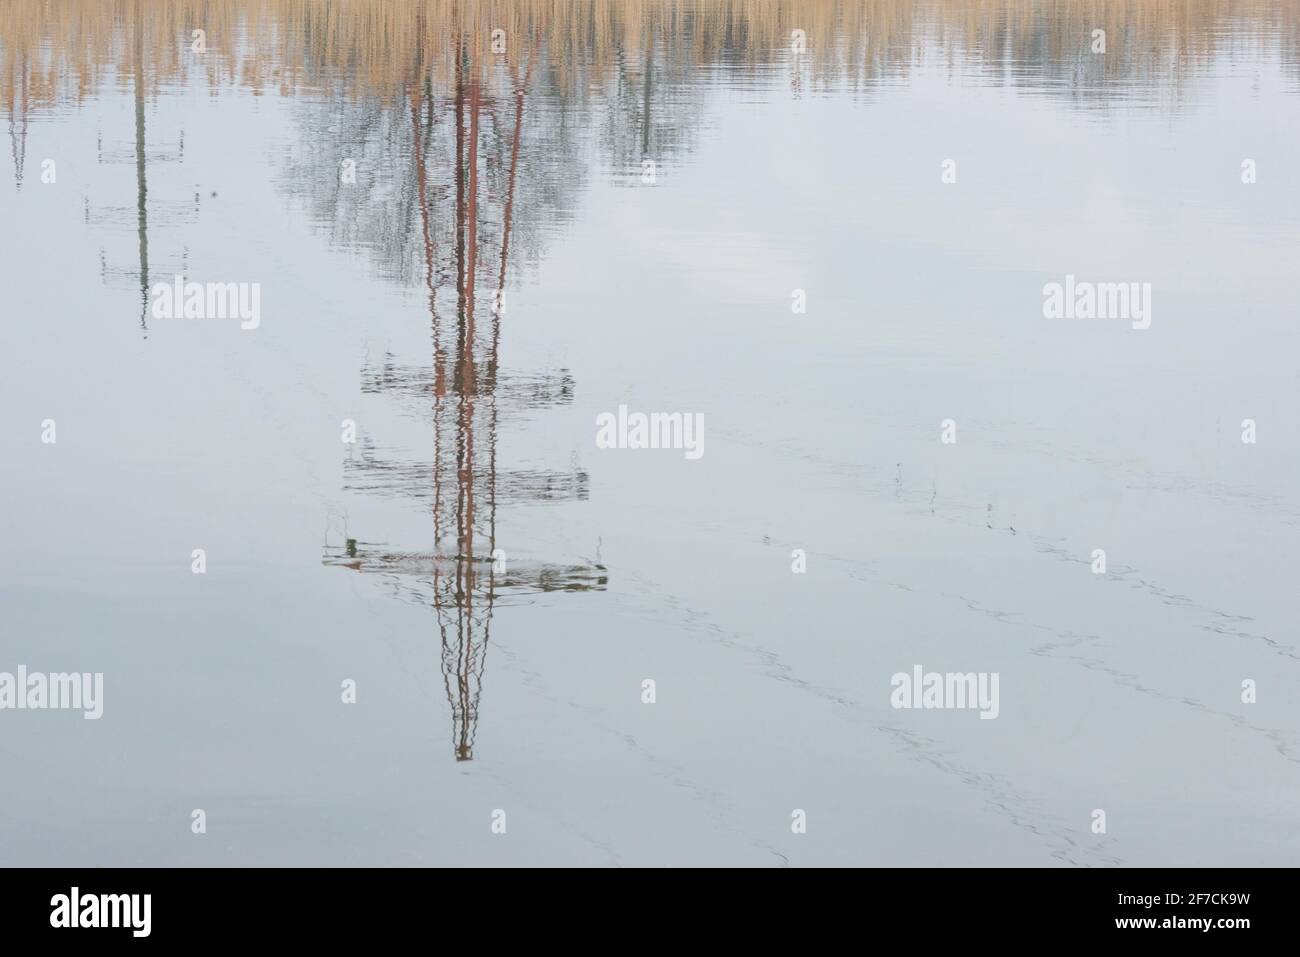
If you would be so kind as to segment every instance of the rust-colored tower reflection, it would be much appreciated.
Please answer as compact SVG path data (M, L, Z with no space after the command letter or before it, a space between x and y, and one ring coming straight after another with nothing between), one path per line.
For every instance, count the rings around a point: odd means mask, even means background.
M430 422L433 456L431 463L387 459L367 440L345 464L345 489L417 502L431 514L433 547L431 551L399 551L350 538L343 549L327 549L325 563L388 577L405 596L432 606L437 616L442 676L451 714L453 752L457 761L472 761L494 605L506 596L541 592L602 590L606 584L605 568L597 563L557 564L513 561L497 542L497 509L516 504L586 499L589 476L575 466L566 471L497 468L498 426L502 416L532 415L573 400L574 382L566 371L533 375L503 374L499 362L506 282L527 92L538 50L534 42L525 68L514 62L509 103L486 93L472 44L463 41L457 46L454 88L450 98L436 99L426 81L427 67L417 56L407 95L424 283L432 335L431 362L407 365L391 355L363 369L362 391L417 406ZM441 166L428 160L436 136L449 138L453 162ZM438 230L438 215L454 217L453 230Z

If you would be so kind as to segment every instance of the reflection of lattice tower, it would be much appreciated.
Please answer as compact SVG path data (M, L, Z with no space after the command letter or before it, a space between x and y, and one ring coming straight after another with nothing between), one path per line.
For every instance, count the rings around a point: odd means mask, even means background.
M101 164L131 164L135 167L136 193L134 205L92 204L87 196L85 203L85 220L88 225L106 227L119 236L126 227L134 226L136 251L135 260L130 266L111 263L105 250L101 247L101 280L106 284L128 283L138 285L141 307L141 326L147 333L150 277L152 273L165 275L184 274L188 263L188 249L160 260L155 246L151 251L151 234L162 228L188 225L197 219L200 200L197 191L191 199L162 201L149 197L148 168L151 164L184 161L184 130L180 130L176 146L165 149L148 146L146 135L145 91L144 5L137 5L131 33L134 107L134 141L105 144L102 133L97 139L97 161Z
M573 465L567 472L531 469L498 470L497 435L502 417L533 414L549 406L573 401L573 381L567 372L527 375L506 374L498 367L502 312L498 296L507 270L526 80L516 84L513 135L483 129L485 97L475 70L462 58L449 111L455 129L449 131L424 87L412 84L410 108L416 190L433 343L430 364L405 365L388 355L379 367L363 369L362 390L413 405L428 419L432 434L432 462L411 462L384 457L369 441L345 465L345 489L418 501L432 516L433 552L390 552L349 540L346 552L327 554L326 562L386 576L401 591L435 607L438 619L444 685L451 712L453 748L457 761L472 760L494 602L507 593L604 588L606 578L600 565L527 564L507 570L496 567L496 518L499 505L586 498L587 476ZM452 162L429 164L440 145L453 153ZM452 205L451 215L436 207L440 203ZM488 223L500 225L489 237Z

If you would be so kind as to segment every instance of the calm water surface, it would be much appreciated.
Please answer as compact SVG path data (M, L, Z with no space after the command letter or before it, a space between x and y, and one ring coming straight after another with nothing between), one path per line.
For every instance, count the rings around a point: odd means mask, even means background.
M1088 3L716 0L449 4L8 0L0 10L0 237L0 409L7 435L0 479L0 670L104 672L104 718L52 711L0 712L0 862L9 864L1292 865L1300 858L1300 639L1293 572L1300 560L1297 291L1300 259L1300 4L1264 0ZM1067 276L1152 283L1151 323L1044 319L1042 288ZM914 667L1000 674L1000 714L891 708L889 679ZM704 414L704 455L597 448L594 421L619 407ZM260 324L156 317L149 290L176 277L260 286ZM207 834L191 834L192 809L207 811Z

